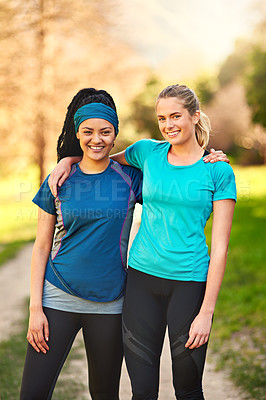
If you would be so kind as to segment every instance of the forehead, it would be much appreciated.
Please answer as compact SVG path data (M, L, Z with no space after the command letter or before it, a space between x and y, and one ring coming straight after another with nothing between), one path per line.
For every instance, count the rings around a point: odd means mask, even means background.
M114 126L108 121L104 119L100 118L92 118L84 120L80 125L81 130L83 128L100 129L109 128L114 129Z
M167 98L162 98L158 101L156 111L158 116L159 115L163 115L176 113L180 112L184 112L184 110L186 110L183 106L182 102L180 101L175 97L171 97Z

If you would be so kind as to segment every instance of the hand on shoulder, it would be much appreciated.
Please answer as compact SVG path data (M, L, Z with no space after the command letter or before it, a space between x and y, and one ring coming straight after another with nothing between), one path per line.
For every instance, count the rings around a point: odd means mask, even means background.
M225 153L224 154L222 150L216 150L212 148L210 150L210 154L209 154L203 158L203 160L206 164L207 163L209 162L214 163L218 161L223 161L229 164L230 162L230 161Z

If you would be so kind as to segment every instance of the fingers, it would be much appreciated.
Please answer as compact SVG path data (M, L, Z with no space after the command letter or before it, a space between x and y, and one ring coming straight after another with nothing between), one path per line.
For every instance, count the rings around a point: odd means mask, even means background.
M59 180L58 182L58 186L61 187L69 175L67 175L69 174L65 172Z
M198 348L208 342L209 335L195 335L197 336L191 335L188 340L186 344L185 343L185 347L191 349Z
M214 163L219 161L223 161L229 163L230 163L230 161L227 157L227 156L223 154L224 155L219 156L216 154L212 155L214 156L210 155L206 156L203 158L203 161L206 163L211 162L209 163Z
M49 327L48 323L45 323L44 329L44 333L45 341L48 342L49 340ZM49 349L49 348L46 342L47 348L48 351Z
M34 340L34 338L31 332L30 331L27 335L27 339L28 341L35 350L36 350L39 354L40 350Z
M210 154L209 154L203 158L203 160L206 164L207 163L209 162L214 163L218 161L223 161L229 163L231 163L230 162L226 154L222 153L224 152L220 150L214 150L213 148L211 149L210 150Z
M47 342L49 338L49 329L47 335L47 327L46 330L46 341L44 338L43 333L41 330L35 331L29 330L27 335L27 339L28 341L34 349L38 352L42 351L45 355L49 348Z
M58 193L58 187L61 187L67 178L68 178L69 174L67 171L61 173L59 170L56 175L53 171L49 177L48 182L50 189L54 197L57 197Z
M199 327L198 328L195 319L190 328L189 335L189 337L185 345L185 347L191 349L198 348L204 344L208 342L210 330L209 331L203 330Z
M224 154L222 150L216 150L213 148L211 148L210 151L210 153L223 154Z
M48 183L51 191L54 197L57 197L57 179L54 178L52 174L51 174L48 180Z

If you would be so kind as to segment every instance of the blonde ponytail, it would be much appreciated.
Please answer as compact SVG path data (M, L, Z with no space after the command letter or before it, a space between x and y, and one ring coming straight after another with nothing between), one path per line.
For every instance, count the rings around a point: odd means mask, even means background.
M207 115L201 111L200 114L200 118L198 122L195 127L195 130L196 138L200 146L204 149L206 148L209 142L209 139L211 130L211 126L210 121Z

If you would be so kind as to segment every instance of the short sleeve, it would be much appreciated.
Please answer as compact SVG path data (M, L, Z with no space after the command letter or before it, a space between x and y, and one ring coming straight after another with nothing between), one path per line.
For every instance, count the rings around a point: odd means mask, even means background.
M56 215L55 203L54 202L55 198L52 193L48 184L48 181L49 175L42 184L39 190L35 196L32 201L42 209L48 213L54 215Z
M143 200L142 199L142 189L143 179L143 175L141 170L133 167L123 166L122 165L122 169L130 176L132 184L132 189L134 193L136 200L136 202L142 204Z
M152 140L146 139L142 139L127 148L125 152L125 156L126 160L130 165L140 169L143 169L143 165L145 160L152 150L153 148L153 144Z
M214 174L214 180L215 190L213 198L213 201L228 199L232 199L236 201L237 199L237 195L235 177L232 167L228 164L224 162L218 162L214 164L215 169Z

